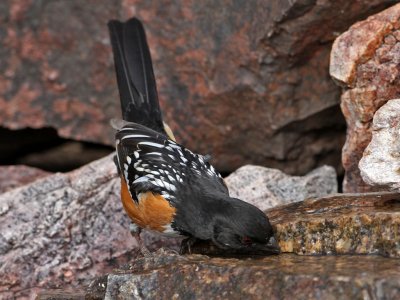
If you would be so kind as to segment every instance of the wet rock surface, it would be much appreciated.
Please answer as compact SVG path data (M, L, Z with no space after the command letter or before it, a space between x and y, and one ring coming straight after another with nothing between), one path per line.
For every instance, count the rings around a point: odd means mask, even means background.
M370 193L368 194L339 194L317 199L312 199L276 207L266 210L269 219L274 228L275 237L283 253L295 253L301 255L316 255L365 254L377 254L389 257L400 257L400 193ZM228 254L205 241L192 246L192 252L209 255L221 255Z
M256 206L262 210L265 210L275 206L303 200L309 198L316 198L325 196L330 194L337 193L337 176L334 168L329 166L323 166L318 168L303 176L290 176L276 169L267 168L259 166L245 166L240 168L227 177L225 179L231 197L242 199Z
M400 194L394 193L372 193L370 194L346 194L305 201L271 209L266 212L276 229L276 238L279 243L282 252L292 252L305 255L332 254L378 254L390 257L400 257Z
M117 270L92 283L87 291L80 292L90 299L246 299L395 299L400 291L400 261L395 259L387 259L375 256L306 257L286 254L261 258L232 259L220 258L211 258L200 255L181 256L165 255L157 255L152 259L140 259L123 269ZM42 297L38 299L58 299L53 292L52 297Z
M362 158L359 164L361 175L365 182L371 185L376 186L385 187L391 190L400 190L400 103L400 99L392 99L385 104L374 114L372 129L372 138L370 143L365 150Z
M90 2L72 1L7 1L0 3L0 69L5 71L0 75L0 124L11 129L51 126L57 128L60 136L81 140L113 144L113 132L108 123L109 119L120 115L120 111L106 23L110 19L137 16L144 21L153 56L163 110L167 121L175 131L179 141L198 152L213 155L220 170L231 171L246 163L260 164L279 168L290 174L304 174L321 164L328 164L340 169L338 157L344 138L345 124L337 106L339 90L332 82L327 71L331 44L337 34L356 21L396 2L395 0L331 1L218 1L170 1L167 6L158 2L119 0Z
M348 31L344 33L334 42L331 55L330 73L334 80L344 87L341 99L341 107L348 126L346 143L343 149L342 162L346 172L343 189L346 192L364 192L378 190L382 190L382 188L372 186L365 183L362 179L358 165L365 149L371 140L372 119L376 111L389 100L397 98L400 94L400 78L399 74L400 58L400 3L361 22L354 24Z

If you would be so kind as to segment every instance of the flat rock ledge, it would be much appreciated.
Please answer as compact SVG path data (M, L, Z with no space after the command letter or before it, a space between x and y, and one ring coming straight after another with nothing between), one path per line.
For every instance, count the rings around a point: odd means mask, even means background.
M180 256L173 254L164 254L160 253L149 259L139 259L124 269L119 269L94 281L87 290L68 294L58 291L49 291L41 294L37 299L65 299L60 295L68 295L69 299L80 299L84 297L88 299L293 299L295 294L297 299L394 299L400 290L400 260L384 258L377 256L331 256L321 257L284 254L255 259L213 258L201 255Z
M400 257L400 193L369 193L365 194L344 194L309 200L276 207L266 211L274 227L277 240L281 248L282 254L269 256L245 255L222 252L206 242L194 244L191 254L179 256L171 251L158 250L151 258L138 258L129 265L98 278L91 283L87 289L66 294L64 291L47 291L40 294L38 299L65 299L66 295L71 299L147 299L292 299L294 294L299 299L394 299L400 292L400 260L395 258Z
M388 257L400 258L400 193L366 193L364 194L339 194L316 199L311 199L265 210L275 230L275 236L283 253L293 253L301 255L371 254L376 254ZM227 255L212 245L203 242L196 244L192 248L192 253L211 255Z

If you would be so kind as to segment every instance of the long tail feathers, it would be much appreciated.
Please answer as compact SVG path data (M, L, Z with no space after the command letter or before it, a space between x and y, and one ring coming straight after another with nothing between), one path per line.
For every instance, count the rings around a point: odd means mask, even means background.
M114 57L114 60L122 111L123 120L130 122L134 122L148 127L163 134L166 134L163 123L158 97L156 85L151 58L143 26L138 19L132 18L125 22L113 20L108 23L109 30Z

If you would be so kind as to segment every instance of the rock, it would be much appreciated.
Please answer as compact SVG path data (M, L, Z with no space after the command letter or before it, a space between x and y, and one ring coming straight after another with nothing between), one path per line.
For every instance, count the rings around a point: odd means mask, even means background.
M36 180L43 177L50 175L51 173L35 168L27 166L21 165L15 165L11 166L0 166L0 194L20 186L27 184Z
M397 97L400 92L400 78L399 74L400 54L400 3L361 22L355 24L346 32L336 39L333 45L331 56L330 69L331 76L344 88L341 98L341 106L348 125L346 144L343 149L342 161L346 172L343 189L346 192L362 192L380 190L380 188L367 185L362 179L358 165L364 151L371 139L371 128L373 116L378 109L389 100Z
M80 283L90 280L99 275L110 271L118 265L125 263L138 255L137 243L130 235L128 228L130 223L122 208L119 197L120 184L111 155L67 174L55 174L38 180L28 185L17 188L0 195L0 299L30 297L37 289L56 288L67 284L73 287ZM160 239L147 232L143 238L150 249L157 249L162 245L175 250L179 249L179 241L172 239Z
M176 132L178 140L197 152L214 155L219 170L231 171L244 164L249 163L279 168L290 174L304 174L321 164L330 164L340 168L339 153L344 138L345 124L337 106L339 90L331 81L327 72L331 43L337 34L361 18L393 4L396 0L326 1L295 0L291 1L268 0L246 1L169 1L167 10L162 2L124 0L98 1L95 8L91 3L76 0L66 1L8 1L1 2L0 18L0 69L4 70L0 76L0 125L11 129L51 126L57 128L60 136L80 140L113 144L113 132L108 123L109 119L120 115L120 111L106 23L110 18L125 18L135 15L144 21L153 55L161 102L166 120Z
M171 255L161 256L156 260L142 259L135 261L129 268L117 270L93 282L86 292L86 299L295 299L395 299L398 295L400 288L400 261L374 256L352 256L310 257L292 255L288 254L255 259L232 259L210 258L206 256L196 255L182 257L182 256ZM54 293L49 297L39 297L40 300L59 299L66 299L61 297L54 297Z
M380 186L395 190L400 190L400 159L399 155L400 151L400 99L394 99L389 101L376 111L374 116L372 128L372 140L365 150L362 158L360 161L359 166L363 180L367 183L374 186Z
M291 252L304 255L337 254L377 254L390 257L400 257L400 194L382 193L372 193L368 194L345 194L290 204L282 207L272 208L266 212L272 222L275 226L276 232L275 236L278 242L282 252Z
M400 193L380 193L352 194L339 194L317 199L312 199L276 207L266 210L269 219L274 228L275 236L282 252L293 253L301 255L316 255L357 254L377 254L390 257L400 258ZM201 254L226 256L230 254L217 248L209 243L201 242L192 246L192 252Z
M254 205L263 210L279 205L303 200L309 198L313 198L322 197L333 193L337 193L337 177L334 168L329 166L324 166L316 169L304 176L290 176L278 170L257 166L248 165L240 168L226 178L224 178L232 197L242 199Z

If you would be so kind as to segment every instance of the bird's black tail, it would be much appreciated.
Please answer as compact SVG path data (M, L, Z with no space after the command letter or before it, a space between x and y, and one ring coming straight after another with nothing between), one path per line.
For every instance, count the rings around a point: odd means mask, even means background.
M132 18L125 22L121 22L116 20L109 21L108 25L113 52L122 112L123 120L130 122L134 122L148 127L156 131L166 135L159 103L156 85L151 58L145 35L144 29L141 22L137 18Z

